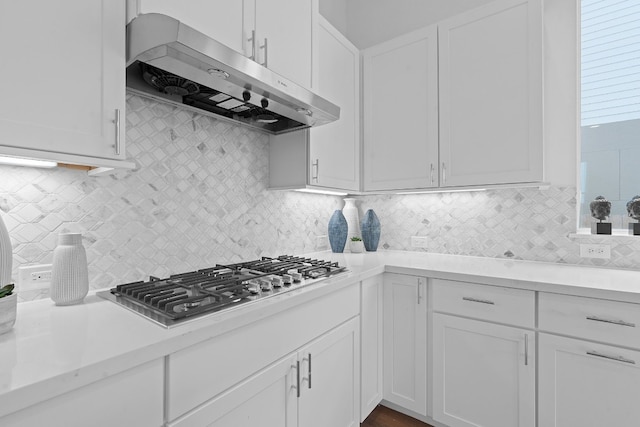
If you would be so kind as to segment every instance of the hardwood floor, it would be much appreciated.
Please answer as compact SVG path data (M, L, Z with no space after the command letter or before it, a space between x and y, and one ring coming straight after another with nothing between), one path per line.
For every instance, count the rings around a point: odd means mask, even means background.
M361 427L432 427L430 425L405 415L383 406L378 405L375 410L371 413L361 425Z

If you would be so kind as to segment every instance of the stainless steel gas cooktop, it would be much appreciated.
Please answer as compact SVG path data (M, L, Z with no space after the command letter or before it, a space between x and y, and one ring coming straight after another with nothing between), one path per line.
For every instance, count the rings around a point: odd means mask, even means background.
M119 285L107 291L102 291L97 294L168 328L198 317L252 302L315 283L324 278L346 271L336 262L284 255L276 258L264 257L258 260L228 265L221 265L196 271L173 275L164 279L152 277L147 281L141 281Z

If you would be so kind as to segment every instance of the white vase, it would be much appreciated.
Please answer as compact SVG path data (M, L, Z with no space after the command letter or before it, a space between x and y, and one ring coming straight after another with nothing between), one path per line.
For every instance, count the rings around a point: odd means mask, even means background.
M80 303L88 293L88 269L85 249L82 244L82 235L79 233L61 233L58 238L58 246L54 249L52 267L52 275L50 289L50 298L58 305L70 305Z
M350 241L350 251L353 253L360 253L364 252L364 245L362 241Z
M12 247L8 231L1 217L0 220L0 288L8 284L12 283L11 279L12 267Z
M15 290L11 295L6 297L0 298L0 334L5 333L11 330L14 324L16 319L17 307L17 295Z
M350 242L352 237L360 237L361 234L360 229L360 225L358 211L355 198L344 198L345 205L342 210L343 214L347 221L348 228L347 241Z

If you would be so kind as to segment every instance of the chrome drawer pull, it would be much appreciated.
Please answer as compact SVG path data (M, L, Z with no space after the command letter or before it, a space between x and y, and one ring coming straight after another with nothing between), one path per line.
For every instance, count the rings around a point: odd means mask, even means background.
M612 360L630 364L636 364L634 360L623 358L625 357L619 356L611 356L600 353L596 351L587 351L586 354L592 356L599 357Z
M613 324L621 326L632 327L636 327L636 324L627 322L620 320L615 320L605 319L594 316L587 316L586 319L589 320Z
M462 297L463 300L466 301L479 303L491 305L495 305L495 303L494 302L489 300L485 300L468 297Z
M529 352L528 345L528 334L525 334L525 343L524 341L525 347L525 366L528 366L528 350Z

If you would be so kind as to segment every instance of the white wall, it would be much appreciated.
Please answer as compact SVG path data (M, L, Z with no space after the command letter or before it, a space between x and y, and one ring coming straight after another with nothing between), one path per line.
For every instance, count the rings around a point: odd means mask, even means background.
M423 27L471 8L487 3L493 0L356 0L341 0L346 3L348 28L346 36L359 48L363 49L398 36ZM325 1L336 2L340 0L321 0L321 4Z
M339 31L344 35L347 36L348 27L347 10L347 4L346 0L321 0L319 3L319 10L321 15L326 19Z

